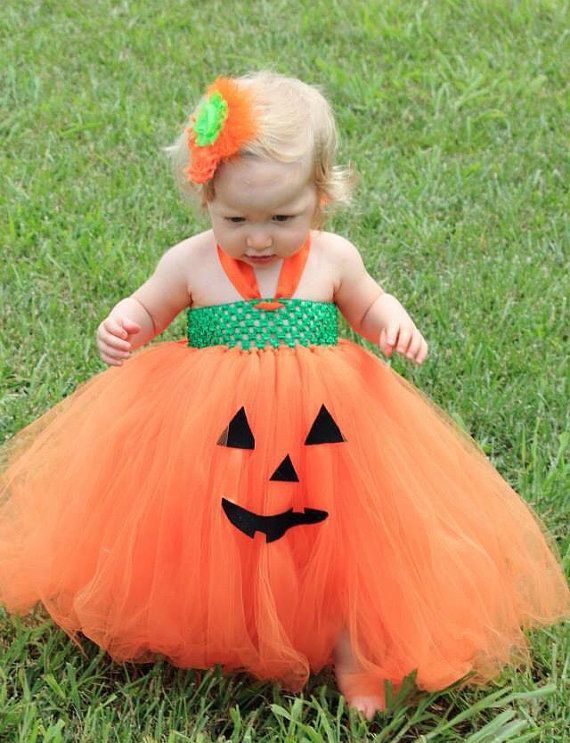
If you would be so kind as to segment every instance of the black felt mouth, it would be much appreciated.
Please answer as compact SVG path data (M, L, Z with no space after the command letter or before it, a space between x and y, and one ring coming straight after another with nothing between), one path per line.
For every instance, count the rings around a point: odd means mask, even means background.
M225 513L231 523L249 537L253 538L256 531L260 531L266 535L266 543L272 542L283 536L288 529L295 526L319 523L328 517L328 513L322 510L306 508L301 512L294 512L292 508L282 513L268 516L260 515L250 511L222 497L222 506Z

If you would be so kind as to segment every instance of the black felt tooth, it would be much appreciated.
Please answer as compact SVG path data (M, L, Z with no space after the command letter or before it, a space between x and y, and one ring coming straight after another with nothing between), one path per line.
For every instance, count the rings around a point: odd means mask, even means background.
M220 445L234 448L251 449L255 449L255 442L254 437L248 422L244 407L242 406L234 416L227 427L222 433L217 442Z
M305 441L305 445L311 445L327 443L338 443L346 441L338 426L323 403Z

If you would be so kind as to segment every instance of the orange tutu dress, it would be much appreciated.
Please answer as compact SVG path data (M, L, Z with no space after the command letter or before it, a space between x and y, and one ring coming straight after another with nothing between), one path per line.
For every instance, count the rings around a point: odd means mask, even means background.
M338 338L335 304L292 298L307 259L308 244L283 262L276 299L261 301L252 269L218 250L223 268L244 300L188 310L188 339L152 344L121 365L99 373L6 444L0 503L0 601L10 611L24 612L40 601L58 625L72 636L79 630L118 660L148 661L160 655L179 667L245 669L258 677L275 679L294 691L302 687L310 672L331 663L336 637L345 629L368 677L397 683L416 668L419 688L439 689L473 671L473 682L487 681L505 664L527 658L524 628L556 621L569 613L569 591L551 541L536 515L505 482L472 442L434 405L381 360L357 344Z

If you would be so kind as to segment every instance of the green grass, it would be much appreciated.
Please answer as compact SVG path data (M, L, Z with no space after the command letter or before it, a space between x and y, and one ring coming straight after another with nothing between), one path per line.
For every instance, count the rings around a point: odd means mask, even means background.
M430 343L430 357L420 370L394 359L393 366L434 398L479 441L504 476L539 513L555 538L570 572L567 379L568 331L567 280L568 254L567 184L570 179L567 150L568 4L564 2L317 0L295 3L282 0L95 2L10 0L0 8L2 71L2 237L3 241L0 432L5 439L103 367L94 345L94 330L112 305L144 281L166 248L205 226L179 199L160 148L174 140L193 102L214 75L268 67L323 86L336 111L342 138L342 160L353 162L361 178L353 209L335 216L330 226L359 245L371 274L405 303ZM532 633L533 669L524 673L507 669L496 683L483 689L457 690L396 700L387 713L369 724L344 708L328 671L313 679L301 697L239 675L225 680L216 670L198 675L167 666L116 665L88 643L82 653L39 612L21 620L3 618L0 627L0 741L162 741L469 741L564 741L570 724L570 643L567 628L559 626ZM182 317L163 336L170 339L184 334Z

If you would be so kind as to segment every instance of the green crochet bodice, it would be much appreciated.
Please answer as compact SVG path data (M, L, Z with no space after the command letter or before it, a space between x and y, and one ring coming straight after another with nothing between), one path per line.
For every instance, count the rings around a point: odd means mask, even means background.
M335 345L338 337L336 304L329 302L321 302L309 300L283 298L278 301L285 306L274 310L255 309L254 305L262 300L256 299L244 300L228 303L196 308L189 308L187 312L187 333L189 346L200 348L217 345L235 346L240 345L242 349L256 348L300 345Z

